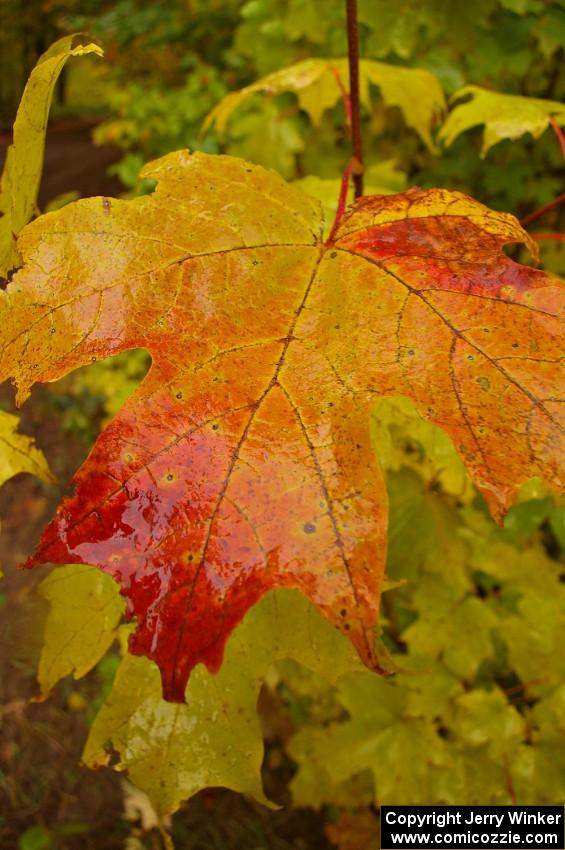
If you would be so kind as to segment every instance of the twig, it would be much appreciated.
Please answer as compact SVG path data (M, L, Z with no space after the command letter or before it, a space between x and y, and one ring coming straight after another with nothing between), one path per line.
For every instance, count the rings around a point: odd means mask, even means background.
M525 226L543 215L548 211L565 202L565 192L552 201L535 211L529 214L520 220L520 225Z
M359 56L357 10L357 0L346 0L347 24L348 50L350 84L351 132L353 154L352 169L355 199L363 195L363 162L360 113L359 80Z
M565 234L555 233L534 233L529 235L536 241L554 240L555 241L565 241Z
M523 227L540 217L548 211L559 205L565 201L565 192L544 206L521 219L520 223ZM557 122L552 115L548 113L547 118L550 123L560 145L564 160L565 158L565 135ZM542 238L559 238L561 237L549 235ZM541 236L534 236L533 238L539 239Z

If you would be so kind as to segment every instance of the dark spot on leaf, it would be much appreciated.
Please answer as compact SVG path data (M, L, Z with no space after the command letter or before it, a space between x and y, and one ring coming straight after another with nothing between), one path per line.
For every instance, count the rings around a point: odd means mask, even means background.
M316 531L316 527L313 523L309 522L308 522L304 524L303 529L305 533L310 534L315 532Z
M168 481L172 481L174 477L172 473L168 473L166 477Z
M337 253L336 251L332 251L330 254L330 258L334 259L335 258L337 257Z
M212 426L212 429L216 431L220 428L219 427L218 423L214 423Z
M179 392L176 394L176 398L180 400L181 398L182 400L183 396L182 392Z

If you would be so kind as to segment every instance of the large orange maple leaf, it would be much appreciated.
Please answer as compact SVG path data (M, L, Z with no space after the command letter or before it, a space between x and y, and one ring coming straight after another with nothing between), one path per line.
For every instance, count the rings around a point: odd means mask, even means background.
M138 623L129 648L156 661L161 670L165 698L182 702L190 670L200 661L217 670L229 632L264 593L278 586L298 587L328 619L349 636L368 666L378 667L373 641L386 552L387 494L368 431L371 405L385 393L412 397L421 414L448 432L495 516L501 517L523 480L539 474L558 487L563 452L558 421L559 306L563 301L559 280L506 258L502 245L529 239L513 217L492 211L459 192L413 189L401 195L364 197L347 213L330 243L323 243L320 206L274 174L234 158L177 152L154 163L144 172L159 182L153 195L130 201L91 198L42 217L25 230L18 244L25 262L0 301L1 378L14 377L22 401L34 381L51 381L92 360L141 346L150 352L153 364L145 380L100 437L75 479L76 495L63 503L28 564L77 562L97 565L118 580Z

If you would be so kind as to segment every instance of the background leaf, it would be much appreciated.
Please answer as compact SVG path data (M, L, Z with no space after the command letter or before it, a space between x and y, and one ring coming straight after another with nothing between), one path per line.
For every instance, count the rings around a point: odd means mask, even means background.
M549 115L559 124L565 125L565 105L558 102L489 91L478 86L465 86L453 95L452 100L456 104L454 109L450 112L439 133L439 139L448 146L462 133L475 126L485 124L481 153L484 157L492 146L504 139L514 140L529 132L536 140L550 125ZM466 102L457 104L461 99Z
M37 198L42 170L46 128L54 87L66 61L71 56L78 56L93 52L103 56L101 48L95 44L80 45L78 36L67 36L54 43L39 60L31 74L22 97L14 125L12 145L8 148L0 185L0 275L4 276L20 264L15 238L37 212Z

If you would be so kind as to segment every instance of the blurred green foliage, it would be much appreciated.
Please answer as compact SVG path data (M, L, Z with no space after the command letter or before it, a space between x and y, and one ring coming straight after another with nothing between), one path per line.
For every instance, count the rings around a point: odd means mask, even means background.
M235 154L275 169L289 180L313 176L338 179L350 157L344 106L338 103L316 127L300 107L294 94L256 95L238 109L222 141L213 130L201 131L204 118L226 93L239 89L280 68L310 57L341 57L347 54L343 0L184 0L87 0L35 0L31 5L11 0L5 4L6 50L10 33L34 32L37 44L44 47L45 34L84 31L102 43L107 58L103 68L77 61L65 74L63 92L67 110L95 112L106 119L95 129L95 142L119 145L124 155L114 170L131 194L149 190L137 178L141 165L155 157L182 147ZM402 66L424 68L436 74L448 97L467 84L510 94L561 101L565 93L565 0L482 0L470 5L457 0L359 0L361 56ZM367 168L392 159L409 184L445 186L466 191L490 206L523 216L553 199L562 189L563 159L556 139L550 130L535 140L529 133L515 141L500 141L481 159L482 126L466 132L435 155L408 131L398 108L385 108L381 102L364 111L363 132ZM541 257L548 269L561 272L565 266L563 246L545 243ZM558 231L564 220L562 208L546 215L542 230Z
M321 127L314 127L291 93L273 97L258 96L238 112L222 145L214 133L198 134L207 111L228 91L236 90L270 72L308 57L340 57L346 54L343 0L216 0L212 2L161 2L146 4L123 0L102 14L65 17L67 27L86 29L103 41L110 61L108 73L116 90L111 101L112 117L97 129L97 141L117 141L127 155L117 171L130 189L136 186L137 166L155 156L183 146L211 151L220 149L277 168L289 180L313 174L325 178L340 176L350 154L342 106L325 116ZM454 0L359 0L361 56L397 64L428 69L438 77L448 96L464 85L473 84L503 92L560 101L565 93L565 0L481 0L473 5ZM381 107L364 114L363 129L367 166L394 158L410 182L426 186L441 185L464 190L490 205L522 215L552 199L562 187L562 156L551 131L536 141L530 136L497 144L483 161L480 157L482 128L469 131L435 157L406 129L398 110Z

